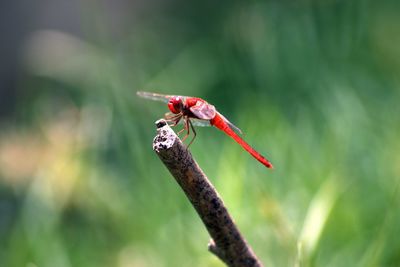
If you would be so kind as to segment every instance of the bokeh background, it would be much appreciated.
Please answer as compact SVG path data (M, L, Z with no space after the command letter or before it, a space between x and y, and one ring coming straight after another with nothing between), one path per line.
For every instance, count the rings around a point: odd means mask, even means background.
M138 1L19 0L1 2L0 10L0 266L55 267L72 267L223 266L206 248L209 237L200 220L175 182L152 150L152 140L155 135L154 122L168 110L165 105L136 98L135 91L142 90L202 97L212 103L245 133L244 139L273 161L275 171L267 170L221 132L211 128L200 128L191 151L220 193L242 232L266 266L400 266L400 215L399 211L400 147L400 3L395 0L371 1L366 0L206 1Z

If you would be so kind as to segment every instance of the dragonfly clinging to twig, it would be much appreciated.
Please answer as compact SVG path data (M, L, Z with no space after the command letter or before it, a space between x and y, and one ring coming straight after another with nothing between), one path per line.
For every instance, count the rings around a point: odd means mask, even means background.
M170 112L165 115L166 120L172 123L171 126L174 126L183 120L184 127L178 134L186 130L187 133L182 140L183 141L190 135L190 128L194 135L188 146L192 143L196 136L196 132L193 124L204 126L214 126L224 132L232 138L256 159L268 168L273 168L272 164L267 159L254 149L237 134L237 133L241 134L241 130L233 124L221 114L217 111L215 107L204 100L200 98L194 97L174 95L166 95L140 91L136 94L141 97L153 100L160 101L167 103Z

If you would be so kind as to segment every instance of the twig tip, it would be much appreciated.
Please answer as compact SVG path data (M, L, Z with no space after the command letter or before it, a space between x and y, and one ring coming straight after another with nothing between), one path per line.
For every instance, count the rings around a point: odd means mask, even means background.
M158 129L163 127L167 125L167 123L164 119L160 119L155 122L156 126Z
M165 150L171 148L175 142L175 141L177 137L173 130L172 130L164 119L160 119L155 122L157 129L158 134L156 136L153 141L153 150L154 150L158 153L163 150Z

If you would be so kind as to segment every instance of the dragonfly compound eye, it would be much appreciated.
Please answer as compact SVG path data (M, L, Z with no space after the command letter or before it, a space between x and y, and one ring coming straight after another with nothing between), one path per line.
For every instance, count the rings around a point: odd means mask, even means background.
M180 97L171 97L168 103L168 107L171 112L175 114L177 114L181 112L182 106L182 101Z

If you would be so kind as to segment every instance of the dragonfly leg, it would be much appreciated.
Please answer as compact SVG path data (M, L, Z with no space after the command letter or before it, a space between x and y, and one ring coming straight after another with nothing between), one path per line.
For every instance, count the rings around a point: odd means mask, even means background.
M171 116L172 115L167 114L166 113L165 118L167 122L172 122L172 123L168 125L172 127L173 127L177 125L181 119L182 118L182 114L179 114Z
M167 112L164 116L164 117L167 121L171 121L177 119L177 118L183 116L180 114L174 114L170 112L168 114Z
M178 124L182 117L183 116L178 116L180 117L176 118L170 126L174 127L175 126Z
M184 123L183 124L183 128L177 133L178 137L182 132L186 130L187 132L187 118L185 117L183 117Z
M193 134L194 135L192 139L188 145L187 148L189 148L189 147L193 142L195 140L196 136L197 135L193 125L191 121L189 119L188 121L188 125L189 123L191 130L192 128ZM188 131L189 133L189 130Z
M182 132L186 130L185 126L184 128L180 130L177 134L179 136Z
M177 125L181 119L183 115L181 114L175 114L167 113L166 115L165 113L165 117L164 115L166 121L171 123L172 124L168 124L173 127Z
M184 129L183 129L179 132L183 132L181 131L186 129L187 130L187 134L182 138L182 142L184 142L190 134L190 127L189 129L190 120L186 118L184 118Z

